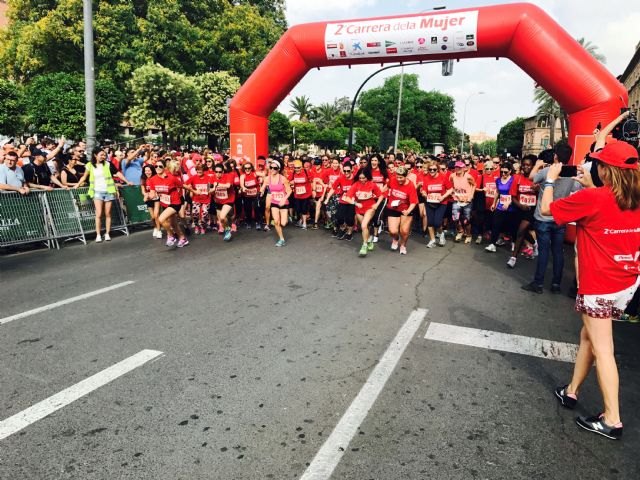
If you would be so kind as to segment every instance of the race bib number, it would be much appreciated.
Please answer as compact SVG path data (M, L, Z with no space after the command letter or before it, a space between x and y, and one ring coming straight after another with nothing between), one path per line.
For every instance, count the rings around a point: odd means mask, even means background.
M400 204L400 200L393 200L390 204L391 207L398 207Z
M315 191L319 193L323 192L324 188L322 184L317 183L315 187Z
M228 199L228 193L227 189L217 189L215 195L217 200L224 200Z
M247 197L248 196L252 197L257 196L257 188L247 188L245 193Z
M284 192L272 192L272 203L279 205L283 205L285 196Z
M494 186L486 186L486 190L485 192L487 197L495 197L496 189Z
M438 193L429 193L427 196L427 202L430 203L440 203L440 194Z
M304 195L306 192L306 187L304 186L296 186L295 193L298 195Z
M520 196L520 202L523 206L527 206L531 207L536 206L537 202L537 198L536 195L532 195L522 194Z
M499 200L500 204L506 209L511 204L512 200L512 199L511 195L500 195Z
M201 195L207 195L208 193L208 185L206 184L200 184L196 185L196 191Z
M358 200L368 200L372 198L372 194L373 193L369 192L360 191L356 193L356 196Z
M170 195L168 194L160 194L160 202L166 205L170 205L171 201Z

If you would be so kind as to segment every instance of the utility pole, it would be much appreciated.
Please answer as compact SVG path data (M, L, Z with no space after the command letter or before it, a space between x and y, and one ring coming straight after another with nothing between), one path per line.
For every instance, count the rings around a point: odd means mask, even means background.
M86 118L86 155L89 162L96 144L96 125L95 102L95 87L94 64L94 47L92 17L92 0L83 0L84 43L84 59Z
M397 152L399 133L401 113L403 90L404 70L404 66L402 66L401 72L399 92L396 127L394 145L394 154Z

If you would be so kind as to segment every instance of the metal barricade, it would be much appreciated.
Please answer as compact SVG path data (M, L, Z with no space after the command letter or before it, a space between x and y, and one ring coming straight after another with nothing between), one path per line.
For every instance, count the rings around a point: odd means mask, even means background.
M6 192L0 193L0 247L14 246L23 244L43 242L50 248L58 246L53 236L48 219L48 211L43 191L32 191L27 195L22 195L17 192Z
M64 239L65 241L78 240L86 244L86 240L80 220L79 212L75 201L71 191L61 189L57 189L52 191L46 192L43 198L46 204L50 226L50 228L54 239Z
M91 233L95 233L95 208L93 200L88 196L88 186L81 188L70 190L75 201L77 212L82 230L84 234ZM129 235L125 217L119 199L117 199L113 202L111 216L112 221L111 226L111 231L121 231L127 235Z

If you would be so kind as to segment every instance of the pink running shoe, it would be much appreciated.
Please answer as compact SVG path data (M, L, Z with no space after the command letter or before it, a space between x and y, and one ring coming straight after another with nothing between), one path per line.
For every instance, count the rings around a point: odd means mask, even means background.
M236 223L232 223L231 228L232 233L238 232L237 231L237 227Z
M172 247L176 245L176 238L172 236L168 236L167 238L166 245L168 247Z
M181 248L188 245L189 243L189 242L186 238L181 238L177 244L177 247L180 248Z
M219 234L223 234L224 232L224 228L221 223L218 223L218 232Z

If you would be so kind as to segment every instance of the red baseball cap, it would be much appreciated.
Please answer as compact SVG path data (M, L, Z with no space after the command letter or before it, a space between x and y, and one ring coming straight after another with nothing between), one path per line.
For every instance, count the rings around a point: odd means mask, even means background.
M627 169L638 169L638 159L639 155L637 150L631 145L623 141L616 141L618 142L608 144L598 152L592 153L589 156L609 165L620 168Z

